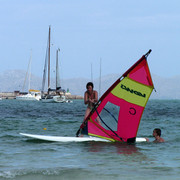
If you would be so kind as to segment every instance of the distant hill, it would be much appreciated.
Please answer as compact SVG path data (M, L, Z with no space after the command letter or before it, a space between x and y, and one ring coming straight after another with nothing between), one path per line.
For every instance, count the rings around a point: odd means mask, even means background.
M150 98L157 99L180 99L180 84L178 83L180 78L180 76L177 76L169 78L164 78L156 75L152 75L153 83L154 81L154 86L156 90L157 91L152 93L152 97Z
M0 73L0 92L12 92L16 90L18 90L22 91L23 85L25 80L26 72L27 71L19 70L9 70L11 71L6 71L2 73ZM42 88L41 87L42 81L40 77L35 77L37 76L32 75L31 79L31 88L38 89ZM28 82L26 81L24 92L28 90Z
M156 93L154 90L151 96L151 99L180 99L180 86L179 82L180 76L178 76L170 78L164 78L156 75L152 75L152 77L156 91ZM22 91L23 86L26 73L25 71L19 70L13 70L9 71L6 71L0 74L0 92L12 92L16 90L18 90ZM86 83L91 80L84 78L74 78L70 79L63 79L61 80L62 88L66 90L69 89L72 95L83 95L85 90ZM100 94L102 95L110 86L115 80L117 80L120 75L118 74L111 74L109 75L103 76L101 79L101 90ZM31 80L31 88L34 89L41 90L42 82L42 77L39 77L32 75ZM95 88L99 93L99 78L95 79L94 80L94 84ZM55 88L55 79L51 79L51 88ZM24 91L28 91L28 86L27 81L25 87ZM46 88L47 90L47 86L46 84Z

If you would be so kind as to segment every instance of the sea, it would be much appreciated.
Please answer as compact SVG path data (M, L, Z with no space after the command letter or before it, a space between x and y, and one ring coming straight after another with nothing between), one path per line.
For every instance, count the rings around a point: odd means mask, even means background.
M73 100L73 103L44 103L40 101L31 101L5 100L0 101L0 180L74 180L110 180L108 179L117 180L149 180L153 179L164 180L180 180L180 100L156 100L150 99L148 102L143 114L137 135L137 137L148 137L150 142L145 142L130 144L122 143L100 142L52 142L37 140L20 135L19 133L23 133L60 136L75 136L76 133L83 119L86 107L83 103L83 100ZM153 143L153 139L152 133L154 128L160 128L162 131L162 136L165 140L165 143Z

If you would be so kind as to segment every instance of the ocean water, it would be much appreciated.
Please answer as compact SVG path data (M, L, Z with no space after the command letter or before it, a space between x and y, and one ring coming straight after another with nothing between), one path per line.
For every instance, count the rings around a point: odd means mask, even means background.
M139 126L138 137L149 137L150 143L145 142L141 143L131 144L99 142L75 142L71 143L49 142L24 137L19 134L20 132L25 133L62 136L74 136L84 117L85 107L82 100L76 100L72 103L63 104L19 101L15 100L4 100L0 102L0 179L27 180L62 180L66 179L71 180L81 179L92 180L100 179L107 180L111 179L115 180L124 179L147 179L170 180L180 179L180 100L150 100L147 104ZM152 132L154 128L162 128L162 137L167 141L164 143L153 143Z

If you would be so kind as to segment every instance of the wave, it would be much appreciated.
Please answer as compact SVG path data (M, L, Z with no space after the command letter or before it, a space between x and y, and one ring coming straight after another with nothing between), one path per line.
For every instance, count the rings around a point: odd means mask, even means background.
M4 171L0 171L0 179L4 179L23 180L30 180L34 179L39 180L52 180L67 179L72 180L81 179L93 179L97 178L97 176L88 171L81 168L55 168L51 169L28 169L18 170ZM89 173L89 178L87 176ZM105 179L109 179L107 178L102 178Z

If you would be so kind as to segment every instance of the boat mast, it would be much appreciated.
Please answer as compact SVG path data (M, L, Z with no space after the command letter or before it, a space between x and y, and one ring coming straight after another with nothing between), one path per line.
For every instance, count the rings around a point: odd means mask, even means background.
M31 82L31 69L32 55L32 49L31 51L30 59L29 68L29 78L28 91L30 90Z
M32 55L32 51L31 49L30 58L28 64L28 66L25 78L22 90L23 93L24 91L24 90L26 82L27 76L28 78L28 92L30 88L30 84L31 72L31 67Z
M48 52L48 93L49 95L50 85L50 40L51 30L51 26L49 26L49 39Z
M58 57L58 52L60 52L60 51L59 47L56 51L56 94L57 92L60 88L60 83L59 80L60 82L59 74L59 70Z
M101 63L102 59L100 57L100 70L99 83L99 99L101 96Z

